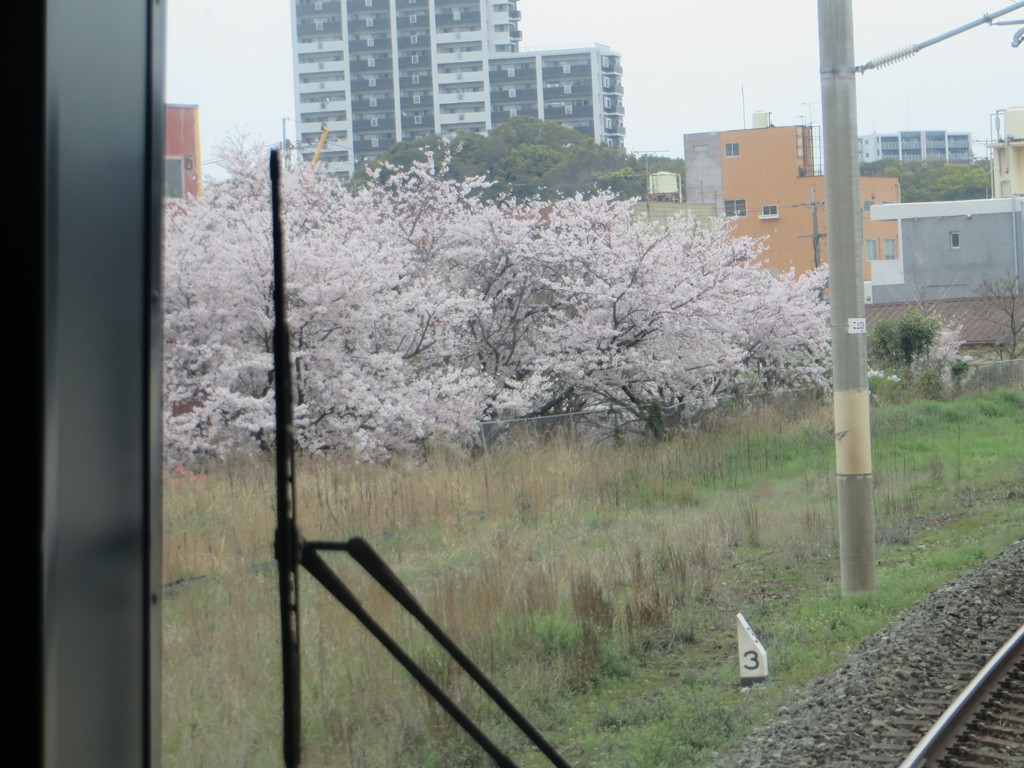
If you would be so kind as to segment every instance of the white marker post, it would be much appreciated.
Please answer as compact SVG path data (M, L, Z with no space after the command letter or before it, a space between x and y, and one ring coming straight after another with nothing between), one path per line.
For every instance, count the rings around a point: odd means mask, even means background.
M747 687L765 680L768 674L768 665L766 651L741 613L737 615L737 635L741 685Z

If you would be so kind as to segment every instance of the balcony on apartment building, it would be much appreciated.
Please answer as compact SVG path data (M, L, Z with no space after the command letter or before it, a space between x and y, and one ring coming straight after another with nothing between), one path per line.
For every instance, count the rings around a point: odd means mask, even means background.
M296 6L296 14L298 18L328 15L339 15L341 10L341 3L337 0L309 0L306 2L299 2Z
M407 12L404 7L397 15L396 20L396 27L400 35L404 37L410 34L415 34L429 36L430 24L429 14L422 9L417 10L415 7L410 7Z
M484 74L482 68L473 70L450 72L439 72L436 76L436 80L439 85L448 85L462 83L483 83L484 79Z
M436 4L435 23L435 28L439 30L443 28L479 28L481 24L481 15L478 9L467 10L455 8L447 8L440 4Z
M340 71L344 68L343 58L339 56L335 59L331 60L309 61L301 61L296 64L295 70L300 76L326 72L335 73L336 77L344 78L344 73Z
M358 93L364 93L367 91L391 91L393 82L390 69L382 73L365 75L358 77L354 77L350 85L350 89L353 94Z
M490 92L490 97L492 104L536 103L538 93L536 87L518 87L511 89L504 86L500 83L494 84L493 82Z
M474 105L467 105L463 111L456 110L452 111L447 111L442 107L440 115L440 121L442 129L447 127L456 130L476 130L475 125L486 126L487 113L482 102Z
M348 122L343 118L339 119L331 119L303 121L300 125L300 130L303 135L315 133L317 142L319 139L320 132L325 125L331 134L339 137L347 135ZM317 129L314 131L310 129Z
M443 110L450 105L458 105L461 107L453 111L465 111L462 107L468 104L482 104L484 99L484 92L482 87L476 90L461 92L440 92L437 96L437 101Z
M492 107L491 118L492 125L496 126L520 116L539 118L539 114L535 103L516 106L504 106Z
M395 143L394 134L389 135L373 136L362 138L356 138L353 142L353 150L355 157L359 160L380 154Z
M480 49L466 50L445 50L439 47L435 51L435 61L437 66L456 64L463 62L470 62L482 60L483 54Z
M542 78L545 83L552 81L556 81L560 78L575 76L582 76L589 77L592 73L589 63L576 63L565 65L552 65L544 63L542 70Z
M345 47L344 42L341 38L341 31L339 27L336 35L324 35L321 39L315 40L312 42L299 42L296 44L295 51L299 56L306 54L339 53L338 54L344 55ZM338 39L332 40L327 38L332 36L336 36Z
M338 94L341 94L340 98L343 98L346 91L346 82L344 78L334 74L329 79L325 79L308 82L300 82L298 86L298 91L301 101L303 96L311 94L318 94L334 98L338 98Z
M296 24L296 33L299 38L306 37L313 37L321 35L336 35L340 36L342 32L340 19L336 18L326 18L309 21L301 21ZM310 45L314 47L309 50L317 50L317 42L312 43L302 43L299 45ZM302 48L297 49L302 52Z
M428 56L433 49L430 35L426 31L409 34L399 34L396 39L399 53L404 56L410 53L418 53Z
M375 131L393 131L397 125L393 113L389 113L388 116L362 116L354 118L352 122L353 126L353 131L358 134Z
M516 85L519 83L526 83L535 84L537 77L536 69L532 67L511 66L495 67L492 60L489 71L491 84L492 88L499 88L505 85Z
M422 94L411 94L403 93L401 96L401 104L403 109L416 109L433 110L434 100L432 93Z
M316 125L316 131L308 130L307 126L311 129L313 124L307 123L303 123L304 130L300 135L300 144L306 147L314 146L318 143L322 133L322 124ZM329 141L343 141L348 139L348 131L343 128L333 131L329 131Z
M388 111L393 109L394 100L390 91L387 95L375 96L365 96L355 99L350 102L350 107L354 115L362 115L368 112L379 111Z

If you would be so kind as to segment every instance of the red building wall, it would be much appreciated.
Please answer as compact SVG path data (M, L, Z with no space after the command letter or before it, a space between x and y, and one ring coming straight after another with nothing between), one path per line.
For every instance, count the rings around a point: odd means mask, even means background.
M178 199L188 196L198 196L202 194L201 162L199 136L198 105L165 105L165 136L164 145L165 167L165 198Z

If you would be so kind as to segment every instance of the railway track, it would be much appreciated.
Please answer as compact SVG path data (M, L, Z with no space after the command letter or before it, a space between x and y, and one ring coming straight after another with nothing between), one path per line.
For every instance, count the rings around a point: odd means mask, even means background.
M1024 765L1024 625L1005 644L945 711L899 768L973 768L977 766Z
M773 720L757 729L732 753L716 760L714 768L919 768L934 765L947 767L1024 766L1024 749L1018 740L1024 732L1024 715L1020 711L1024 690L1020 660L1003 686L1000 701L985 707L974 706L961 709L981 712L976 724L960 728L962 740L948 747L940 762L924 762L923 752L911 763L905 762L917 744L1008 639L1024 624L1024 542L1018 542L1000 555L944 587L864 643L839 670L809 686L802 700L781 709Z

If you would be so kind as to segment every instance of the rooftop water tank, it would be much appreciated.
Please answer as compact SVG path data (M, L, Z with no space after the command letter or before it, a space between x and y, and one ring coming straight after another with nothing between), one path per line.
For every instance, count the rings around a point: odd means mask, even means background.
M1004 124L1004 136L1008 139L1024 139L1024 106L1018 106L1005 109Z

